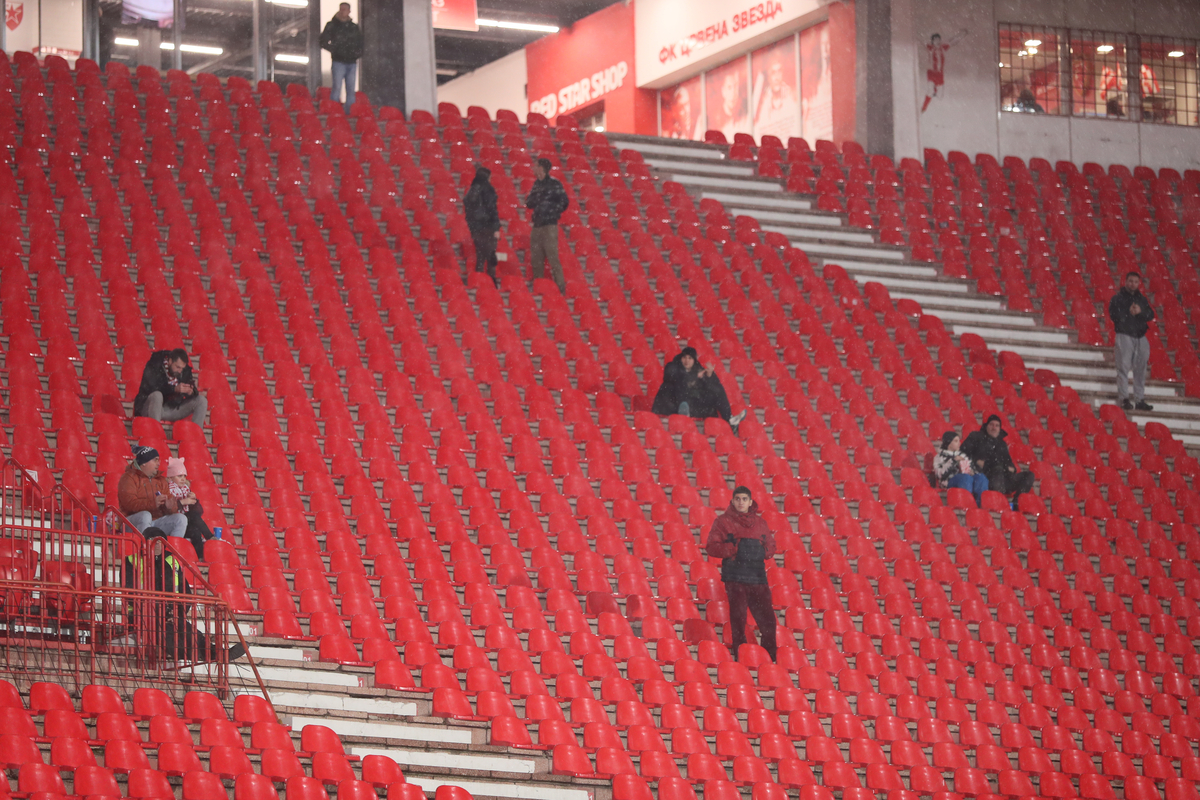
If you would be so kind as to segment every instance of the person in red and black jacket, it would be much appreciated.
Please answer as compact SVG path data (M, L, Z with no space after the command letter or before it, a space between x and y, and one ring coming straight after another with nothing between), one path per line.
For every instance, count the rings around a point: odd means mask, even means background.
M729 602L730 622L732 629L732 652L736 659L740 645L746 641L745 627L747 609L753 615L761 634L761 644L774 662L776 655L776 620L764 562L773 558L776 551L775 537L762 517L749 489L739 485L734 491L729 508L713 523L706 545L708 555L722 559L721 575Z

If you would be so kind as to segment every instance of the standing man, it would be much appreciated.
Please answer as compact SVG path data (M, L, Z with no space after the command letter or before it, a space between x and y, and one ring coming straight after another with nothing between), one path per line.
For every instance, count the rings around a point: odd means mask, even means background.
M167 478L160 473L160 457L157 449L147 446L138 446L133 449L133 458L118 482L118 508L137 529L143 532L152 527L160 529L169 537L184 538L189 522L177 499L171 494Z
M552 165L548 158L539 158L534 167L536 179L525 206L532 211L532 229L530 235L530 258L535 279L544 277L544 263L549 260L552 277L560 292L565 294L565 283L558 255L558 220L569 205L569 199L561 182L549 176Z
M495 284L497 260L496 248L500 233L500 222L497 206L497 194L490 182L491 170L479 165L463 203L465 217L473 241L476 259L475 272L487 272Z
M207 399L197 388L195 377L185 350L179 348L172 350L160 350L153 353L144 368L138 394L134 400L134 416L149 417L161 422L172 422L190 417L198 425L204 425L207 411Z
M327 23L319 39L320 47L329 51L332 59L332 89L331 96L336 102L341 100L342 85L345 85L344 111L349 114L356 90L357 62L363 53L363 37L360 27L350 19L351 7L349 3L342 2L336 15Z
M774 536L761 516L749 489L739 485L734 491L729 508L713 523L706 545L707 555L722 558L721 575L728 599L732 640L731 649L736 660L740 646L746 641L745 627L747 610L753 615L761 634L761 644L774 662L776 658L776 619L764 562L774 557L776 548Z
M1151 411L1154 407L1144 401L1145 378L1150 346L1146 336L1149 322L1155 319L1155 314L1146 297L1140 292L1141 276L1134 270L1126 274L1123 286L1110 301L1109 314L1115 329L1115 354L1116 358L1118 402L1126 410ZM1133 376L1132 393L1129 386L1129 374L1132 369Z

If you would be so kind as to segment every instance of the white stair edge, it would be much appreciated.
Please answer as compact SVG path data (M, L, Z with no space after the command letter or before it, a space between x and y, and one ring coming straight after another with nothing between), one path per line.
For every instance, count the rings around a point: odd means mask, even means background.
M536 773L536 762L532 759L458 752L414 750L402 748L351 745L350 749L351 754L360 756L375 755L383 755L391 758L401 765L433 768L473 770L506 773L517 775L532 775Z
M1115 402L1116 392L1115 380L1109 382L1092 380L1086 380L1070 377L1060 378L1060 382L1072 389L1099 394L1108 394L1114 399L1110 401L1099 399L1094 400L1094 405L1100 405L1106 402ZM1147 385L1144 392L1147 397L1171 399L1179 398L1178 394L1172 387L1166 386ZM1187 406L1188 410L1194 413L1195 406Z
M940 274L935 268L909 264L883 263L872 261L860 261L852 259L842 259L838 260L824 259L826 262L840 266L850 274L869 273L880 273L904 277L940 278ZM872 280L868 276L865 281Z
M618 151L622 149L632 149L642 153L656 153L664 155L676 155L682 157L705 159L725 160L725 155L721 150L682 145L675 145L629 140L631 141L621 140L617 142Z
M355 697L338 694L300 693L284 690L272 692L272 700L275 705L283 707L305 708L393 716L415 716L418 712L417 704L411 701L368 697Z
M365 675L359 675L326 670L316 671L309 669L281 667L258 665L258 671L264 681L268 684L276 682L308 684L319 683L334 686L357 688L363 688Z
M686 170L704 173L722 174L737 177L751 177L755 175L755 170L751 167L740 166L740 162L721 161L717 162L697 162L684 164L674 160L662 160L649 158L645 160L647 166L660 170Z
M474 734L469 729L444 726L424 726L412 725L396 722L384 722L356 719L329 717L311 717L292 715L291 724L295 730L307 725L323 725L333 730L340 736L352 736L471 745ZM282 705L277 699L272 695L273 702Z
M927 280L900 278L888 275L881 275L877 277L871 277L855 276L861 279L863 283L873 280L886 285L893 297L901 296L890 290L891 286L920 290L927 290L933 289L937 291L966 295L970 293L970 289L965 283L948 283L944 284L936 283ZM943 302L959 305L958 299L943 298ZM969 302L973 298L965 297L965 301Z
M846 228L836 228L787 226L775 223L763 227L763 230L782 234L793 240L806 240L801 249L808 249L813 246L806 241L816 239L838 241L856 244L875 244L875 240L871 235Z
M769 182L755 181L741 181L733 179L711 177L702 175L680 174L663 170L668 173L668 179L683 184L689 184L699 186L709 186L730 189L746 189L756 191L783 193L783 186Z
M916 301L925 309L931 309L936 311L935 315L940 317L943 311L948 308L974 308L995 311L1005 311L1002 301L981 297L948 298L926 295L914 292L904 291L894 291L889 289L890 296L894 299L910 299ZM855 275L856 280L863 283L876 279L869 276ZM878 280L887 286L889 281Z
M761 222L771 222L790 223L800 226L805 226L819 228L845 228L840 217L829 215L806 214L795 211L771 211L764 209L747 208L735 205L728 209L729 214L754 216Z
M1066 333L1056 330L1040 330L1026 331L1018 330L998 331L993 328L985 328L969 325L955 324L951 326L953 334L961 336L966 333L973 333L983 337L986 341L989 337L994 338L1016 339L1031 342L1040 342L1058 344L1070 344L1070 338Z
M808 200L798 197L777 197L773 195L760 196L703 191L701 197L707 199L712 199L732 205L760 206L764 209L776 209L780 208L800 210L812 210L813 204ZM831 218L841 224L840 218L832 215Z
M856 247L832 244L824 244L805 241L801 241L794 245L803 250L811 256L817 256L821 261L839 263L838 257L879 259L886 261L903 261L907 258L903 252L896 250ZM773 226L763 226L763 230L774 231L778 230Z
M1010 325L1022 328L1027 327L1035 327L1037 323L1032 317L1018 315L1015 311L1012 315L995 315L977 311L976 312L958 311L951 309L937 311L937 315L945 322L984 322L996 325Z
M474 796L490 796L510 798L514 800L592 800L594 793L588 790L571 788L567 786L553 787L534 785L525 782L505 783L486 782L473 780L448 780L416 776L406 778L407 782L419 785L424 792L431 793L443 785L457 786L467 790Z
M1091 363L1104 363L1104 353L1082 349L1078 350L1064 350L1050 346L1040 346L1025 344L1005 344L1001 349L1009 350L1020 355L1025 359L1051 359L1066 362Z

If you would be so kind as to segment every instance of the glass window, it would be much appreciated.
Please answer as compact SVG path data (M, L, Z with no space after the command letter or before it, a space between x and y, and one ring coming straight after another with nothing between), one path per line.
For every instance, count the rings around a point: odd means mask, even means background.
M1198 77L1197 44L1193 41L1186 42L1159 37L1141 37L1139 48L1139 63L1142 121L1191 126L1200 125L1200 81Z
M1072 31L1070 41L1072 78L1072 114L1078 116L1124 119L1130 118L1132 104L1128 83L1129 54L1125 35L1094 31Z
M1066 40L1064 32L1058 29L1007 24L1001 24L999 31L999 66L1002 110L1011 112L1061 115L1068 114L1064 96L1062 73L1067 60L1063 52Z

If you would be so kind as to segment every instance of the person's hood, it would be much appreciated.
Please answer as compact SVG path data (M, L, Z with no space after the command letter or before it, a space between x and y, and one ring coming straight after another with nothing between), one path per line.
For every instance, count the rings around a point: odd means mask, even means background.
M475 175L471 184L486 184L490 183L491 170L485 167L477 167Z
M731 521L743 527L749 528L753 526L760 517L759 510L759 506L756 500L753 500L751 505L747 512L740 512L736 510L731 499L724 516L728 517Z
M1001 423L1001 428L999 436L996 438L1003 439L1007 438L1007 432L1003 426L1003 421L1000 416L993 414L987 418L980 428L980 431L985 435L987 435L987 427L993 419Z

